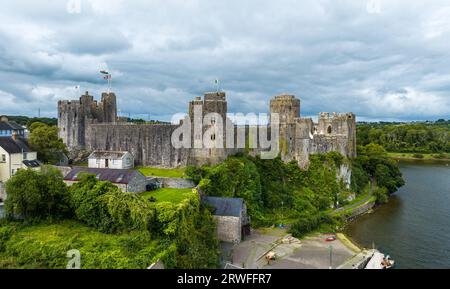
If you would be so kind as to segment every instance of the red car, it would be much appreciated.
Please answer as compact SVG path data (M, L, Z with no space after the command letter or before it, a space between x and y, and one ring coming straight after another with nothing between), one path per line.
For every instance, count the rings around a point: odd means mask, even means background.
M331 242L336 240L336 237L334 236L330 236L326 238L325 241L327 242Z

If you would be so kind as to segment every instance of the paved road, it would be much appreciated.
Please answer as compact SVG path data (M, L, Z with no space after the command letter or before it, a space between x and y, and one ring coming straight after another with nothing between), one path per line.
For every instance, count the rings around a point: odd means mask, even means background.
M351 209L355 208L364 204L369 201L370 198L372 197L374 188L374 181L372 178L371 183L371 187L368 196L367 196L363 199L353 204L350 204L337 209L330 213L330 215L334 215L344 210Z

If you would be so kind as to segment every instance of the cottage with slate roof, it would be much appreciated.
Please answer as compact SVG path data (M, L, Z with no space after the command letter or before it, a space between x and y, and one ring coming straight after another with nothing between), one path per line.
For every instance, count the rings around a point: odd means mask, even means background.
M136 170L120 169L96 168L74 167L71 172L67 174L64 178L64 182L69 185L76 183L79 181L82 174L85 173L96 175L97 179L100 181L109 181L118 187L124 192L128 192L139 193L146 191L147 181L146 177L143 174Z

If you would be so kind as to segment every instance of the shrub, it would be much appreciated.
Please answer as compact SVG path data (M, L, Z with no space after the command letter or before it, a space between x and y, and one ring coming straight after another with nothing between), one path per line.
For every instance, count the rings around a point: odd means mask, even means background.
M67 188L63 180L63 176L58 170L48 166L44 166L41 171L29 170L19 170L11 179L6 182L6 190L8 197L5 201L5 212L8 217L17 217L27 219L39 219L47 217L61 218L66 217L71 215L71 211L69 203L69 197Z
M424 158L424 155L419 153L416 153L412 155L414 156L412 157L416 158L420 158L420 159Z
M384 187L377 187L376 189L375 187L373 194L376 198L376 202L379 203L387 203L389 198L389 196L388 189L387 189Z

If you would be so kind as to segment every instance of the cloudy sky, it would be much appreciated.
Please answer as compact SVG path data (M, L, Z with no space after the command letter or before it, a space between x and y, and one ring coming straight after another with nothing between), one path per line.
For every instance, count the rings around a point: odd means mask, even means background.
M450 118L450 1L334 0L299 1L231 0L156 0L151 1L89 0L17 0L2 1L0 9L0 114L36 116L40 107L42 116L56 116L56 102L61 99L76 99L79 95L76 86L83 92L87 90L97 98L107 85L98 72L103 68L113 72L113 89L118 96L118 103L121 113L144 118L170 120L172 114L187 111L187 102L205 91L214 90L214 79L220 79L222 89L227 92L230 112L267 112L269 99L278 93L288 92L302 99L302 116L312 116L321 111L354 112L360 120L416 120Z

